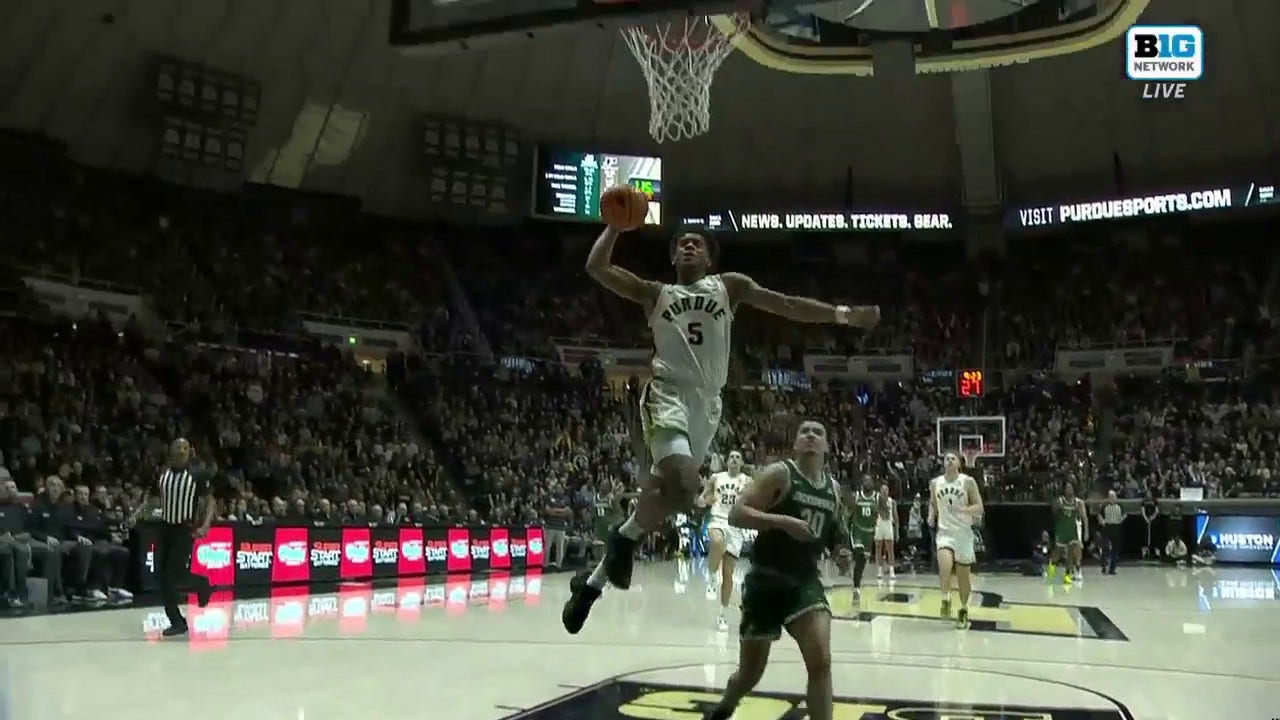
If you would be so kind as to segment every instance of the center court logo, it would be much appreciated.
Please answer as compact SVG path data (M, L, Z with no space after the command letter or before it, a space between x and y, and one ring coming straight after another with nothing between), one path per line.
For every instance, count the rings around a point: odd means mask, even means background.
M1181 99L1185 97L1186 83L1201 79L1205 64L1204 34L1200 27L1192 25L1141 25L1130 27L1126 35L1125 67L1128 79L1143 82L1142 98L1147 99Z
M1114 703L1099 700L1082 692L1057 698L1062 706L1044 706L1027 697L1028 703L1018 697L1014 703L952 703L944 701L888 698L834 697L833 717L850 720L930 720L980 718L987 720L1120 720L1128 715L1126 710ZM585 717L601 720L620 720L627 718L701 718L715 707L720 698L720 692L686 686L634 682L624 680L594 685L530 711L523 711L506 719L545 720ZM802 695L779 692L753 692L742 700L734 717L756 720L790 720L807 716Z

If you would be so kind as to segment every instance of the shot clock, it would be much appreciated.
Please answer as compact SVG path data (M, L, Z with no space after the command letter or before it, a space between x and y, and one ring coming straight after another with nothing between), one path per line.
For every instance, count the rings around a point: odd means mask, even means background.
M985 393L985 377L982 369L960 369L956 375L956 389L958 397L964 399L981 398Z

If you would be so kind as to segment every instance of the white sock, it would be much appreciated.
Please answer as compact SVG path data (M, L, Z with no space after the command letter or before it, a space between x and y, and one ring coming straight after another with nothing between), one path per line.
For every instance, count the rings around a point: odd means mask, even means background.
M597 590L603 590L608 581L606 573L604 569L604 563L602 559L594 569L586 582L587 585Z
M619 527L619 532L622 536L632 540L638 540L644 535L645 531L640 526L636 520L636 516L634 513Z

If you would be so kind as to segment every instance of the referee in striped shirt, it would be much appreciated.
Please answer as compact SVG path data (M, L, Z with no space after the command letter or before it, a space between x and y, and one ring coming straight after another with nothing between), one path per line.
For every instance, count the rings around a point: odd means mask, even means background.
M179 591L195 589L200 607L207 606L211 592L207 577L192 574L190 570L194 540L207 534L215 512L215 504L208 484L189 470L192 447L186 439L180 438L172 442L169 466L159 476L157 486L162 524L156 546L154 557L157 580L170 626L163 631L164 636L171 637L187 633L188 626L178 607Z

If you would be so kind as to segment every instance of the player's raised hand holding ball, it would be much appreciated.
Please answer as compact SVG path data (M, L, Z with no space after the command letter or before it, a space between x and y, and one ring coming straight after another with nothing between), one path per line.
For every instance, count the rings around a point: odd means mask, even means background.
M622 185L609 188L602 194L600 202L601 216L606 224L621 232L630 231L643 225L647 217L649 200L644 192L629 186Z

